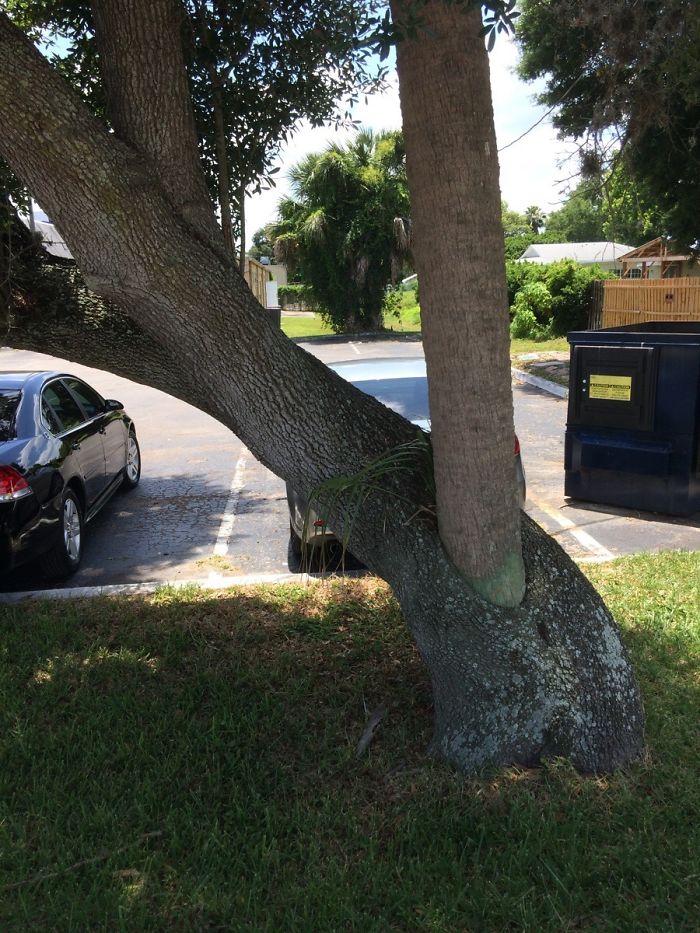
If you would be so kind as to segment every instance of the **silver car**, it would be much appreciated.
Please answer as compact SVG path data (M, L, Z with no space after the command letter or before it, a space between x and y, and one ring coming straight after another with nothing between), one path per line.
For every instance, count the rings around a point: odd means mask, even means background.
M421 357L405 358L381 358L345 361L332 364L331 368L348 381L426 431L430 431L430 422L425 358ZM287 495L290 523L290 545L293 555L298 558L309 548L318 548L337 539L324 520L310 508L308 502L287 484ZM521 507L525 504L526 484L520 453L520 446L516 435L514 447L515 467Z

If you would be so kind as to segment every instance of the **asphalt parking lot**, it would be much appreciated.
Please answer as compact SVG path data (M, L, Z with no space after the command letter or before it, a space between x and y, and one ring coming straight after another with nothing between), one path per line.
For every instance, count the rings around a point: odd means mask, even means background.
M272 578L298 569L288 549L288 523L284 483L259 464L233 434L210 417L165 394L106 373L39 354L0 349L0 369L61 369L81 376L105 396L121 399L136 424L142 451L143 468L140 486L132 492L117 495L88 526L83 563L68 585L82 587L140 583L198 581L212 585L242 576ZM527 510L576 560L603 561L622 554L665 549L700 549L700 513L686 520L566 501L563 494L563 461L566 402L530 385L514 384L515 417L528 484ZM422 354L419 340L313 341L303 346L326 362L362 357L413 356ZM17 572L3 587L5 591L24 591L47 586L29 569Z

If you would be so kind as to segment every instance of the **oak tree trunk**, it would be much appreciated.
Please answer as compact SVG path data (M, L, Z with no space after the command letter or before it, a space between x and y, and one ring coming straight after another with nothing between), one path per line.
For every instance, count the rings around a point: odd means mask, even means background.
M171 114L182 146L187 146L180 121L182 102L169 101L158 76L143 57L125 54L131 28L140 30L146 42L169 44L166 77L179 61L171 32L176 21L170 1L94 0L109 9L97 37L120 8L125 16L109 35L107 63L119 88L131 97L124 133L108 134L5 15L0 14L0 152L54 218L91 287L120 309L113 315L99 316L65 347L54 344L51 351L94 364L102 352L107 369L165 388L220 420L235 432L261 461L306 496L319 480L356 471L390 448L414 439L416 427L348 384L284 337L253 297L211 226L192 159L182 159L180 184L190 193L182 210L166 167L175 142L163 140L164 162L157 147L139 144L137 128ZM643 739L643 712L630 664L608 610L569 558L527 516L520 516L527 592L517 607L500 607L477 592L445 549L431 516L433 506L423 464L389 478L363 502L350 534L350 548L393 587L432 679L435 699L434 751L465 771L491 763L534 763L544 755L567 755L583 770L606 770L620 766L639 753ZM491 513L508 530L483 559L470 541L471 579L492 578L499 576L517 542L503 461L512 471L512 418L501 351L494 327L470 319L470 331L457 334L451 359L468 389L457 394L447 363L438 370L430 359L431 403L442 394L436 383L446 377L454 408L471 408L476 397L492 413L458 416L463 459L471 459L475 436L491 453L477 456L477 469L451 488L448 467L436 462L438 484L446 483L485 530ZM8 342L29 347L42 329L15 315ZM489 456L506 505L482 508ZM478 257L480 230L473 226L459 269L474 251ZM328 517L342 531L346 518L337 506ZM480 393L479 373L466 370L478 367L488 388ZM448 86L434 88L436 98L450 95ZM464 223L482 222L480 207ZM476 350L468 335L487 342ZM109 354L99 344L109 334ZM158 130L167 136L170 116ZM438 441L435 461L445 455Z
M212 88L212 103L215 129L217 182L219 207L222 231L224 242L231 255L235 255L230 194L230 176L227 147L222 82L214 67L209 71Z

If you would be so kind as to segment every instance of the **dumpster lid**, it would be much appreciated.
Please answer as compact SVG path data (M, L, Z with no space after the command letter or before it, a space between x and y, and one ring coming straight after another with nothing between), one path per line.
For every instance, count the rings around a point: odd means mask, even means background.
M694 345L700 343L700 321L653 321L636 324L624 325L596 330L572 331L567 334L567 339L570 344L594 341L603 344L625 342L656 344L673 344Z

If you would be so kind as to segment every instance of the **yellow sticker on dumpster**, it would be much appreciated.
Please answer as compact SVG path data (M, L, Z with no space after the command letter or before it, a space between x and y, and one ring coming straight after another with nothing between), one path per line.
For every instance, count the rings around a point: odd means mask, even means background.
M629 402L631 398L632 376L590 375L589 398L594 399L598 399L624 401Z

